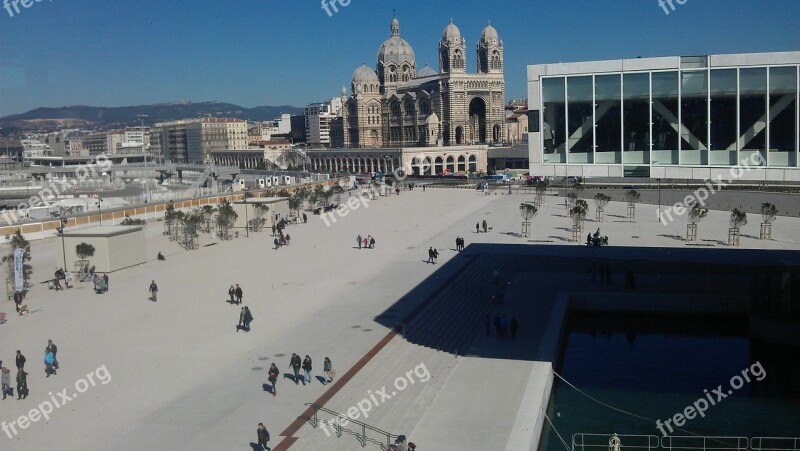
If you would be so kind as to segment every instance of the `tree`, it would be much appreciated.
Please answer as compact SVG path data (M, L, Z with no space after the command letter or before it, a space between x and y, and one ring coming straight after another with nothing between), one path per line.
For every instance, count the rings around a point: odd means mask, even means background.
M174 204L171 200L165 208L165 225L166 229L165 234L172 236L172 229L178 216L177 213L179 213L175 208Z
M575 206L576 202L578 199L577 193L573 191L569 193L568 193L566 201L566 207L568 211L571 211L574 206Z
M335 198L335 204L340 204L341 200L341 194L345 192L341 185L337 184L333 186L332 186L330 190L329 191Z
M582 199L577 199L574 206L570 209L569 214L573 221L573 241L580 241L583 229L584 220L588 211L588 203Z
M737 208L732 210L729 223L731 228L738 229L742 226L747 225L747 216L746 212L742 211Z
M217 220L216 222L219 230L224 238L225 239L229 239L230 235L230 230L238 217L238 215L234 210L230 202L225 198L219 205L217 215Z
M774 204L770 203L763 203L761 206L762 222L766 224L771 224L775 220L777 215L779 211Z
M628 218L633 219L635 216L635 206L640 200L641 196L639 192L635 190L630 190L626 192L625 197L628 207Z
M597 193L594 197L596 208L596 218L597 222L603 222L603 215L604 209L608 204L611 200L611 197L605 194L601 193Z
M687 236L687 241L697 241L697 225L702 219L706 217L708 213L708 209L703 208L697 203L693 203L689 209L688 213Z
M76 246L76 253L81 260L85 260L89 257L93 256L95 252L95 248L93 245L83 242Z
M216 210L212 205L204 205L202 208L202 213L204 220L204 226L205 232L210 233L213 222L213 216Z
M530 237L530 219L536 216L538 212L538 208L534 204L530 203L522 203L520 206L520 212L523 219L522 228L522 233L523 237Z
M278 191L276 195L278 197L282 197L287 198L291 197L291 195L286 189L282 189Z
M545 181L540 180L536 182L535 187L535 191L536 195L535 197L535 201L538 206L542 205L544 198L548 185Z
M120 223L120 225L127 226L141 225L145 225L146 224L146 220L140 219L135 219L131 218L127 215Z
M291 211L295 213L295 215L297 214L300 208L302 202L299 198L298 196L294 195L290 197L289 196L288 205Z

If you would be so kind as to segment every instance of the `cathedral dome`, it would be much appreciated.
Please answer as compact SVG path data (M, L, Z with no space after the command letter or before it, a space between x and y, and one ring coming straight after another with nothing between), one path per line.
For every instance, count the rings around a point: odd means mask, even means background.
M457 42L461 41L462 37L459 28L453 23L452 18L450 23L444 30L442 40L446 42Z
M491 25L491 21L483 31L481 37L481 43L493 45L497 45L499 42L499 36L495 28Z
M437 75L437 72L433 69L427 66L426 66L416 74L417 78L421 78L426 77Z
M371 84L373 83L378 84L379 80L376 74L372 69L365 65L363 65L358 68L354 71L352 78L352 83L355 85L363 85L364 83Z
M394 17L390 25L392 34L390 38L385 41L379 48L377 58L378 65L386 65L393 63L399 66L403 63L410 63L412 66L415 65L415 58L413 50L410 44L399 35L399 29L400 27L398 19Z

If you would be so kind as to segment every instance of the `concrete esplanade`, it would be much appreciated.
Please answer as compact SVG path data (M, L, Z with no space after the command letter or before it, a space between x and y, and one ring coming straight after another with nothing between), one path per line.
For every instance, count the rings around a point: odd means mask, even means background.
M534 195L422 188L367 200L331 224L308 212L308 223L287 226L292 244L275 249L269 230L225 241L201 234L198 250L186 251L163 235L163 223L152 221L145 227L146 263L111 273L108 293L96 294L88 282L63 291L48 290L45 281L62 258L58 237L35 241L31 246L34 285L25 301L32 313L16 317L12 302L0 303L8 321L0 326L0 357L10 369L17 348L27 356L29 398L0 401L0 428L14 422L15 432L0 431L2 450L43 450L56 445L63 450L256 449L256 426L261 421L269 428L272 450L350 450L362 447L350 432L337 438L335 416L320 412L313 428L311 403L345 414L392 435L405 435L422 450L536 450L553 379L553 370L568 309L630 309L632 304L655 311L718 311L715 299L726 298L728 308L744 310L748 300L738 296L755 283L747 274L772 271L781 262L795 269L798 260L800 219L780 216L772 227L773 240L759 240L757 220L743 228L740 248L726 246L729 212L713 210L699 226L697 243L684 242L685 217L663 225L656 219L656 205L637 205L635 220L625 220L626 204L612 201L601 224L587 220L587 231L599 227L612 245L592 248L571 242L571 223L561 199L548 194L527 238L520 237L520 202L531 202ZM485 314L515 316L521 325L515 341L485 332ZM314 359L310 385L295 384L289 362L292 353ZM46 379L41 357L48 338L58 345L59 373ZM599 261L613 268L615 283L601 287L590 282L591 265ZM240 311L246 304L254 317L250 332L236 332ZM244 291L242 307L227 302L229 286L239 284ZM337 373L333 383L324 385L323 358L329 356ZM621 293L627 270L636 272L637 292ZM279 367L275 397L266 373L273 362ZM358 235L375 237L375 247L367 250L355 242ZM54 398L61 404L42 418L40 406ZM148 301L151 280L158 284L158 302ZM431 246L439 252L438 264L426 263ZM466 250L455 251L456 236L465 238ZM385 444L388 438L372 430L369 438ZM353 420L345 428L362 433ZM382 449L370 440L366 449Z

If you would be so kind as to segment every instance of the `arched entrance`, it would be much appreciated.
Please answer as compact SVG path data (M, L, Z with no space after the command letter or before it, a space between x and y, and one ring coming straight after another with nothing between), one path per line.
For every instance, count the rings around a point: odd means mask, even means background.
M477 172L477 159L475 155L470 155L468 161L468 171L473 173Z
M444 166L444 162L443 157L439 156L435 158L434 167L434 175L438 175L443 172Z
M447 157L446 162L446 169L451 173L455 173L455 160L453 156L452 155Z
M500 143L502 139L501 129L500 125L495 125L493 128L493 142L496 143Z
M486 143L486 104L483 99L479 97L475 97L471 101L469 105L470 134L470 143Z
M464 144L464 135L463 128L459 126L460 127L456 127L455 134L455 138L457 146L458 145Z

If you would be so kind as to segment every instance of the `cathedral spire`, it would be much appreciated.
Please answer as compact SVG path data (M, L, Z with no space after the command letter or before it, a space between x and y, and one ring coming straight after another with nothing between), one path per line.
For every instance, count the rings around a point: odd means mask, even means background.
M395 15L392 20L390 25L391 31L391 35L394 36L399 36L400 27L399 20L398 20Z

